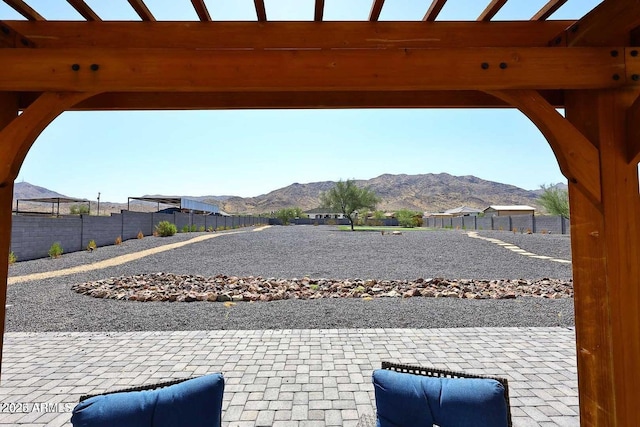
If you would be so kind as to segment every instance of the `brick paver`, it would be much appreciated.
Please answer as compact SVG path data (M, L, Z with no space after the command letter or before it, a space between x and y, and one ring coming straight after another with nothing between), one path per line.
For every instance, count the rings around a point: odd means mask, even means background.
M223 425L228 426L355 426L360 415L373 413L374 407L371 373L384 360L508 377L514 426L557 425L579 427L574 330L565 328L466 328L462 329L337 329L315 330L195 331L111 333L6 333L0 387L0 425L68 426L69 412L81 395L215 372L223 372L226 380L223 408Z

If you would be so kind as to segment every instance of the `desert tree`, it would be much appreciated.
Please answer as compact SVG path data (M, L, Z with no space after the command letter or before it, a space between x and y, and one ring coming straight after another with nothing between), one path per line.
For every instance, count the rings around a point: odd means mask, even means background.
M553 215L560 215L567 218L569 217L569 202L567 190L560 189L552 186L547 186L543 184L541 187L542 193L539 197L539 202L547 211L549 213Z
M321 201L322 207L328 208L341 213L349 220L352 232L354 229L354 224L357 211L362 209L375 210L375 206L380 200L373 191L367 188L361 188L356 185L354 180L347 180L345 181L339 180L333 188L321 194Z

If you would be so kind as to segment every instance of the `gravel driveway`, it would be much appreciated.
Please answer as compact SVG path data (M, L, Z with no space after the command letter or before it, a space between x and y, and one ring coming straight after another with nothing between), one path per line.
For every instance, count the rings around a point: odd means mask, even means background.
M549 278L568 279L572 277L571 265L523 256L487 241L469 238L464 232L455 230L407 231L400 236L384 235L378 232L346 232L330 226L290 226L226 235L222 233L216 238L160 253L115 267L62 277L14 284L8 288L6 331L123 331L156 330L355 328L432 328L485 326L573 326L573 301L530 298L473 301L444 298L385 299L368 301L348 300L283 301L264 303L240 303L230 308L218 303L145 303L96 299L71 292L70 286L75 283L115 276L162 272L182 274L256 276L282 278L308 276L313 278L410 279L436 277L455 279L531 279ZM57 260L44 259L18 263L10 267L10 277L86 264L160 245L189 239L202 233L188 233L166 238L149 237L94 251L68 254ZM569 236L515 234L507 232L480 232L481 236L493 237L516 245L529 252L570 260Z

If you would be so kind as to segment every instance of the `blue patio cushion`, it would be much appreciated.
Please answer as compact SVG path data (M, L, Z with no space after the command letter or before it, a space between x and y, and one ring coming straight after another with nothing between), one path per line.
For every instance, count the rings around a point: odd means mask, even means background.
M377 427L430 427L435 424L441 427L508 427L507 405L504 395L504 387L497 380L489 379L447 378L429 377L380 369L373 372L373 379L377 411Z
M121 392L95 396L81 402L73 410L71 421L74 427L178 427L182 426L197 427L219 427L221 423L222 404L224 385L224 380L222 374L211 374L166 387L153 390Z

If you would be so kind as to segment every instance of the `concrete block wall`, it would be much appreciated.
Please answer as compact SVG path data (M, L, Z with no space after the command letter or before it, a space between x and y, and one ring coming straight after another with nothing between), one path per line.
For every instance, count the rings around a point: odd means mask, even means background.
M115 239L119 236L121 236L122 228L122 214L113 214L111 217L81 215L82 223L81 233L82 235L82 248L86 248L90 240L94 240L97 246L105 246L115 244Z
M498 230L511 231L511 218L508 216L497 216L493 217L493 228L494 230Z
M156 224L164 220L173 222L177 219L182 223L188 223L190 214L179 213L173 214L163 214L122 211L122 213L109 216L91 216L87 215L62 217L58 218L52 217L24 216L20 215L12 217L12 227L11 248L19 262L23 261L47 257L49 249L54 242L59 242L65 253L85 250L90 240L95 240L97 246L104 246L113 245L119 236L124 240L137 238L138 231L142 231L145 236L151 236ZM197 225L211 226L215 228L225 223L230 226L234 220L230 217L208 216L194 215L193 222ZM243 218L242 222L236 218L236 224L268 224L269 218Z
M142 232L144 236L149 236L153 234L153 216L148 213L126 211L122 211L122 239L125 240L136 238L139 232Z
M515 216L511 216L511 227L512 231L514 228L520 232L526 232L529 230L534 231L533 215L519 215Z
M476 228L476 217L474 216L464 216L463 219L463 226L462 228L469 230L475 230Z
M14 216L12 219L12 235L10 249L15 254L18 261L22 261L39 258L46 257L51 246L55 242L59 242L62 247L64 252L73 252L82 249L81 241L82 219L79 217L57 218L22 216ZM51 222L55 219L55 223Z
M565 219L559 216L539 216L535 218L535 232L538 233L546 232L550 232L554 234L563 234L563 223Z
M478 217L476 221L477 229L480 230L492 230L493 228L493 224L492 217Z

